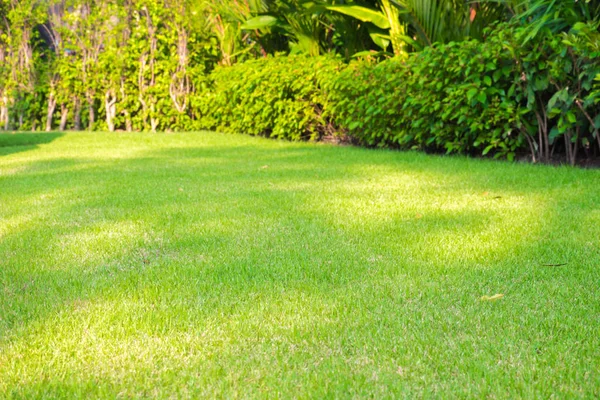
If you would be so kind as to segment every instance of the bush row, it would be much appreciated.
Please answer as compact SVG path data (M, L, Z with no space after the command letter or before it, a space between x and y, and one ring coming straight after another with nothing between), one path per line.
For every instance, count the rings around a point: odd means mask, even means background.
M504 24L491 31L484 42L468 41L430 47L405 59L391 59L378 63L368 60L356 61L346 65L336 58L294 56L267 58L216 70L208 76L204 88L193 101L199 128L214 129L295 140L315 139L332 132L338 135L346 135L362 145L495 156L512 159L520 152L529 152L534 161L548 161L559 152L574 164L581 151L596 157L600 143L600 91L598 79L600 72L600 36L596 25L578 24L566 34L531 36L527 28Z

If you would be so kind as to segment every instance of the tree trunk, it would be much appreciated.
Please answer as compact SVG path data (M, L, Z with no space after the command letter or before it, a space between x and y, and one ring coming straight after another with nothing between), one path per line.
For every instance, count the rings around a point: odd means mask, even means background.
M53 115L55 110L56 104L56 100L53 94L49 94L48 105L47 114L46 127L46 131L48 132L52 130L52 125Z
M9 126L9 111L8 107L9 101L7 96L3 95L1 100L2 100L0 108L0 125L1 123L4 130L8 130Z
M567 160L572 167L576 164L578 148L578 139L575 135L575 143L573 143L573 137L572 132L569 131L564 133L565 148Z
M109 132L114 132L115 128L114 123L114 119L116 115L116 103L117 99L115 95L110 91L105 92L105 102L106 120Z
M124 109L121 113L125 116L125 120L126 130L128 132L132 132L132 125L131 116L125 105ZM125 81L124 77L121 77L121 82L120 89L122 102L125 102L127 95L126 97L125 86Z
M0 108L0 125L2 126L4 130L7 130L7 122L8 118L7 117L8 111L7 107L3 104Z
M86 98L88 105L89 118L88 127L88 131L92 131L94 126L95 120L95 119L94 101L92 95L88 93L86 94Z
M66 104L61 104L61 117L59 130L62 131L64 131L66 127L68 114L68 106L67 108Z
M93 132L95 120L95 112L93 106L89 106L89 117L88 130Z
M154 117L155 113L155 104L153 103L151 103L150 111L151 113L150 119L151 127L151 132L156 132L156 129L158 125L158 119Z
M143 97L143 95L140 91L138 98L139 101L142 106L142 113L143 130L147 132L147 121L148 109L147 104Z
M74 103L74 130L78 131L81 130L81 110L82 112L81 102L79 98L75 98Z
M123 113L125 116L125 120L126 130L127 132L131 132L133 131L131 118L130 113L126 110L124 110Z

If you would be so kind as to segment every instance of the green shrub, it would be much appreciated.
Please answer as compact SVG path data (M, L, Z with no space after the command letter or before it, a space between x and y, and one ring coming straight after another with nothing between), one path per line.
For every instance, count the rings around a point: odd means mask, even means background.
M400 147L405 147L403 140L406 134L406 120L402 114L401 109L407 98L406 78L408 77L408 69L406 64L396 59L392 59L375 65L372 61L360 61L352 63L324 85L327 93L326 114L335 124L340 131L356 139L362 144L370 146L389 146L396 145Z
M548 161L554 150L562 151L571 163L575 163L578 150L583 149L590 154L594 140L600 145L599 129L600 125L600 92L598 82L600 71L600 35L596 24L575 24L568 33L556 34L543 33L531 36L531 28L514 24L504 24L491 31L484 42L468 41L433 46L402 60L391 59L377 65L366 61L354 62L327 85L328 100L327 115L334 119L339 128L366 145L486 155L493 154L497 157L514 158L517 152L529 150L534 160Z
M199 128L250 134L291 140L318 139L325 131L328 124L323 115L323 106L325 99L321 84L323 80L328 80L344 66L338 59L327 57L287 56L289 57L269 57L227 67L218 68L208 76L205 88L194 101L194 105L200 117Z
M378 63L368 60L359 60L346 65L336 58L299 56L271 57L217 69L196 84L198 95L192 99L192 117L198 128L212 129L293 140L317 139L327 132L346 135L363 145L501 157L511 159L519 152L529 151L533 160L549 161L552 154L562 153L573 165L581 148L589 154L600 147L600 91L598 77L600 73L600 36L597 25L580 23L560 34L544 32L533 35L530 27L515 22L501 25L488 33L485 42L467 41L432 46L405 59L391 59Z
M599 97L594 88L594 80L600 73L600 34L596 23L576 23L567 32L555 33L549 30L536 31L535 26L512 24L504 24L495 30L488 41L503 51L502 57L508 59L512 68L510 86L502 87L509 95L509 100L519 108L518 126L527 143L534 160L550 161L553 154L562 153L571 164L575 164L578 152L582 149L589 155L592 148L592 143L596 138L599 144L598 132L600 117Z
M513 157L522 141L515 129L519 111L503 89L512 78L508 59L499 57L492 44L471 41L431 47L403 61L392 59L376 65L366 62L357 62L341 73L330 86L329 95L330 111L338 124L367 145L425 149L439 151L486 154L492 150L499 156Z
M511 101L511 93L506 89L513 79L510 61L503 57L500 48L491 43L480 43L473 40L430 48L410 59L410 75L406 85L410 88L410 95L401 109L409 125L407 139L419 146L445 150L450 153L455 152L485 154L492 151L498 156L514 157L516 151L521 145L521 139L517 130L519 111L518 103Z

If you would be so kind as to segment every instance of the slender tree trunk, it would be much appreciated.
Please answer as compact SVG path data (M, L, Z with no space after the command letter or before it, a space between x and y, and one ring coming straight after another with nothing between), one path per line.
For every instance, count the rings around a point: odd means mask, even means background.
M142 114L143 130L147 132L147 123L148 109L146 101L144 100L142 92L140 92L138 98L139 101L142 106Z
M81 110L82 112L81 102L79 98L77 96L74 101L74 130L78 131L81 130Z
M572 167L576 164L578 149L578 138L575 139L575 143L572 143L573 139L571 132L567 132L564 134L565 148L567 160Z
M95 119L95 114L93 98L89 95L88 94L87 99L89 116L88 129L90 131L92 131L94 127Z
M133 128L132 129L132 124L131 117L129 111L125 110L124 109L123 113L125 117L125 121L126 129L127 132L132 132Z
M127 110L127 106L125 105L124 109L122 112L125 117L125 121L126 131L128 132L132 132L132 124L130 112ZM125 81L124 77L121 77L120 91L121 95L121 99L124 104L126 99L125 85Z
M68 108L66 104L61 104L61 117L59 130L62 131L64 131L66 127L68 114Z
M106 120L108 128L110 132L114 132L115 128L114 123L114 119L116 115L116 103L117 99L112 91L107 91L105 94L105 102Z
M95 122L95 111L93 106L89 106L88 112L89 110L89 116L88 129L89 131L93 131Z
M576 164L578 156L579 147L580 129L579 125L576 129L576 133L575 140L573 144L573 153L572 151L573 157L571 166L572 165L573 166Z
M534 144L534 139L531 138L529 134L524 127L523 129L522 127L522 133L523 135L526 139L530 149L530 152L532 157L532 161L533 163L537 163L537 155Z
M174 105L177 111L181 114L185 112L187 105L188 96L191 89L189 79L187 75L188 55L188 46L187 48L188 36L187 31L181 26L177 26L176 29L178 33L177 51L178 59L178 64L175 71L171 76L171 82L169 88L169 92Z
M146 56L142 55L139 60L138 85L138 100L142 107L141 115L142 115L143 130L147 132L147 127L148 107L146 102L144 98L146 85L144 75L146 63Z
M49 94L48 105L47 113L46 126L46 131L48 132L52 130L52 126L53 116L55 110L56 104L56 100L53 94Z
M7 96L3 95L1 100L2 100L0 108L0 125L1 123L4 130L8 130L9 126L9 110L8 106L9 104L9 100Z
M541 161L546 162L550 162L550 150L548 130L548 121L546 113L542 109L543 113L536 112L536 116L538 123L538 147L539 157Z
M156 130L158 126L158 119L154 117L155 113L155 106L154 102L152 103L151 104L150 110L151 112L150 120L151 126L151 132L156 132Z
M7 107L3 104L0 107L0 124L4 130L7 130L7 127L6 127L8 111Z
M600 149L600 130L596 127L595 122L595 118L593 118L585 108L580 100L576 100L575 102L577 106L578 106L585 116L588 121L589 121L591 129L593 129L592 136L596 138Z

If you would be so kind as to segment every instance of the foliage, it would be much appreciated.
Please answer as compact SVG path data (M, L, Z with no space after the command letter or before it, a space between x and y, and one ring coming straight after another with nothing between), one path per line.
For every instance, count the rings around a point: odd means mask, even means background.
M328 113L334 116L338 125L367 145L390 146L482 154L492 153L512 159L519 150L529 148L533 160L549 161L554 150L562 148L569 162L574 164L581 149L589 154L599 149L591 143L598 139L599 115L597 78L600 71L599 35L596 23L578 23L570 31L555 35L540 35L531 40L527 39L531 27L515 24L501 25L490 33L484 42L470 41L432 46L404 61L390 60L376 65L370 62L357 62L340 74L330 86ZM558 143L559 138L564 140L564 145Z
M483 28L495 21L506 19L506 8L504 4L489 2L467 2L459 0L396 0L358 1L335 1L282 0L266 2L266 10L248 21L246 25L251 28L284 27L288 35L298 41L310 39L313 44L309 52L313 53L321 47L322 51L332 47L316 29L306 29L310 24L301 24L301 20L311 20L314 27L327 27L334 32L343 31L343 36L350 37L355 43L360 33L367 33L374 44L383 51L392 50L396 56L404 55L409 51L431 45L436 42L448 42L473 37L480 38ZM345 21L351 20L360 21L358 25L342 27L337 21L341 15ZM353 27L356 32L349 33ZM283 10L281 4L287 5ZM293 29L299 26L303 29Z
M530 151L532 160L549 162L556 154L564 154L572 165L583 154L595 157L600 149L599 83L600 65L600 1L577 1L529 0L525 1L395 0L333 1L275 0L43 0L0 0L0 128L6 130L114 130L139 131L217 129L296 140L317 138L336 132L366 145L488 155L513 159L519 152ZM399 57L378 63L391 47ZM501 21L491 29L487 26L493 21ZM286 59L281 51L292 54Z
M199 92L195 99L196 114L199 115L199 127L205 129L213 129L294 140L309 139L317 139L326 132L328 123L323 116L323 106L325 98L322 86L323 81L328 80L342 65L341 61L332 57L309 57L301 55L291 57L270 57L252 61L225 68L217 68L207 79L204 92Z
M524 115L523 133L529 143L533 159L549 161L557 148L562 149L571 164L575 164L581 149L589 155L598 151L592 143L596 138L600 146L598 131L600 110L594 81L600 72L599 32L600 2L593 0L582 2L571 0L560 2L539 0L533 2L504 29L500 40L508 50L521 79L513 85L521 95L518 100L528 112Z
M124 130L145 130L190 129L191 121L188 105L190 96L195 90L193 81L218 61L215 46L205 25L198 25L195 20L197 4L192 0L106 0L100 1L78 0L51 0L40 2L26 2L14 0L2 0L2 7L6 10L0 21L0 60L4 61L0 70L0 123L4 129L39 129L44 124L46 130L73 128L79 130L86 124L89 129ZM60 118L60 125L55 123L55 118Z
M431 47L405 61L391 60L376 65L366 62L358 62L340 75L331 86L329 97L332 115L336 115L336 122L367 145L392 146L403 148L417 148L439 151L486 154L491 151L497 155L513 158L522 141L514 128L519 117L519 111L509 99L507 93L499 88L506 86L511 77L511 70L509 60L498 59L496 46L473 41Z

